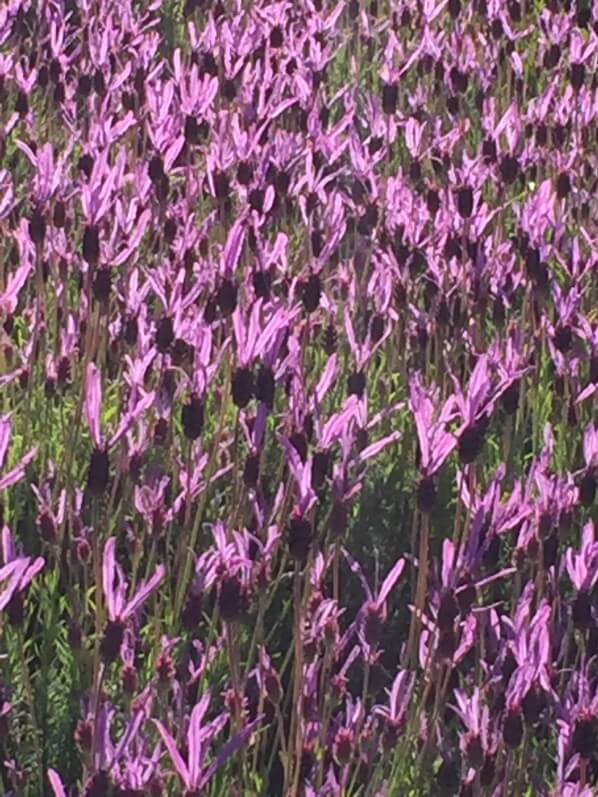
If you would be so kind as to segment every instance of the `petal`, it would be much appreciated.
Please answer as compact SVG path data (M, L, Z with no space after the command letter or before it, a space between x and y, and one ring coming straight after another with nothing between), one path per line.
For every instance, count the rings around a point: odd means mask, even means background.
M85 394L85 409L86 417L92 439L97 448L101 446L100 427L100 418L102 397L100 372L94 363L89 363L86 371Z
M384 603L387 597L399 578L404 568L405 560L401 557L395 564L386 577L379 592L376 603L380 606Z
M241 747L245 745L249 740L253 732L258 725L261 719L259 717L237 734L222 747L212 764L204 772L198 785L201 790L210 780L221 765L237 751Z
M183 781L186 789L192 789L193 787L187 767L177 748L176 743L174 739L164 725L159 720L153 720L165 744L173 764L177 772Z
M162 564L156 568L154 575L146 582L141 583L133 598L126 605L122 613L124 619L132 615L142 604L158 586L163 579L165 574L165 569Z
M11 433L11 426L9 416L0 417L0 468L4 463L10 441Z
M111 537L107 541L104 548L102 571L102 584L109 617L113 620L119 616L121 608L122 595L119 588L122 584L114 582L120 581L119 576L118 567L115 557L115 549L116 541L115 537Z
M15 484L23 478L25 474L25 469L27 466L35 456L37 452L37 447L27 453L14 468L4 475L0 480L0 490L5 489Z
M202 748L201 725L204 717L209 706L211 696L209 690L199 701L195 706L191 714L187 736L188 740L188 758L190 778L193 785L198 782L202 761Z
M52 769L48 769L47 772L48 779L54 793L55 797L66 797L66 792L62 782L57 772Z

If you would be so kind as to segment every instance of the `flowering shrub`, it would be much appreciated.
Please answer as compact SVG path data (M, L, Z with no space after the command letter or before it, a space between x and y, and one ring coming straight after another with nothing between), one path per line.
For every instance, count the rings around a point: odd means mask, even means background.
M0 12L0 786L2 794L102 797L205 796L559 795L592 797L598 780L598 548L595 531L598 466L598 2L510 0L256 0L4 0Z

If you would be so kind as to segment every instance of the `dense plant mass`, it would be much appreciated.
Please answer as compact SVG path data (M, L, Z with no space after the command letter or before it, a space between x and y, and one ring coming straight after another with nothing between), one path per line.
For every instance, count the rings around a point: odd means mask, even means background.
M0 15L0 794L62 797L456 795L592 797L598 778L598 544L595 528L598 469L598 3L581 0L280 0L2 0Z

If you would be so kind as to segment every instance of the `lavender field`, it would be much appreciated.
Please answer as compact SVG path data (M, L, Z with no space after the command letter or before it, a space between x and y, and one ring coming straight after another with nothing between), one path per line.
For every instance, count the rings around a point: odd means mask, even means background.
M598 0L1 0L0 28L0 797L591 797L598 794L598 164Z

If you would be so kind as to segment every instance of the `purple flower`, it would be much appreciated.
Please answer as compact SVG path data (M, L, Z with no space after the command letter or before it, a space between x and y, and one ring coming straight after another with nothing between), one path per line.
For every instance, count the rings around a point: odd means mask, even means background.
M225 712L208 722L204 722L210 701L209 691L200 699L191 712L186 736L188 753L186 762L179 751L175 740L164 724L158 720L153 720L165 744L176 771L190 796L201 791L209 782L216 772L236 751L247 743L259 722L259 718L248 725L230 739L219 751L211 762L207 766L205 760L215 738L228 722L228 716Z
M415 374L410 381L410 400L409 405L414 417L419 445L420 455L419 470L424 478L430 478L437 472L457 445L457 438L446 429L455 416L456 410L454 398L450 398L439 407L439 391L426 390L419 374Z
M594 613L591 596L592 589L598 580L598 544L595 540L595 528L591 520L583 527L582 538L579 553L570 547L565 554L565 565L570 578L577 591L572 604L572 615L574 623L581 628L588 628L592 626Z
M104 549L102 571L102 582L108 617L100 648L104 659L108 664L118 656L123 639L126 622L130 619L162 581L166 572L164 565L159 565L150 579L141 582L137 588L132 598L127 601L127 582L123 571L116 561L115 553L116 543L116 538L112 537L107 540Z
M9 579L0 598L0 609L5 608L13 625L21 625L23 617L25 592L35 577L45 567L45 560L41 557L33 558L18 555L9 526L4 526L2 530L2 557L4 565L0 572L0 576Z
M496 746L496 742L491 720L490 711L487 705L482 705L482 692L476 685L470 698L463 690L455 689L454 693L457 703L453 708L467 729L465 734L461 735L460 745L469 766L478 771L483 766L485 758L492 754Z
M25 473L25 469L35 456L37 452L37 446L22 457L17 465L0 477L0 490L6 489L20 481L23 477ZM0 468L4 465L9 447L11 435L11 430L10 415L5 415L0 418Z
M567 571L572 582L578 591L589 592L598 579L598 543L595 539L595 532L594 523L590 520L583 528L579 552L572 548L568 548L565 554L565 560Z
M392 749L396 746L399 736L405 725L407 717L407 713L415 682L415 673L403 670L397 673L390 690L386 690L389 698L388 706L380 705L374 706L372 710L374 714L380 716L384 721L385 725L383 741L385 748Z
M359 578L367 598L366 602L361 607L355 620L347 630L340 641L340 649L343 650L356 631L367 659L375 659L378 654L377 650L382 634L383 627L387 617L387 610L386 601L391 591L400 577L403 570L405 562L402 558L398 560L388 573L377 593L372 592L359 563L343 548L344 555L351 569Z

